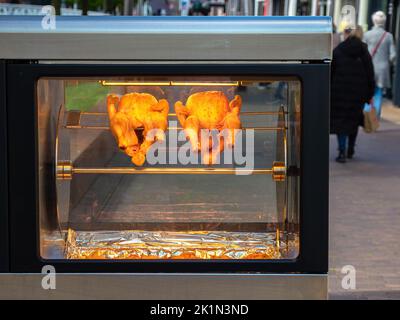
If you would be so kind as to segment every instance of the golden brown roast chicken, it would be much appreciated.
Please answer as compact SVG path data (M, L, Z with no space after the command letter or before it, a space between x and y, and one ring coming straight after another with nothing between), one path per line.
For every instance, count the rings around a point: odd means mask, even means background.
M118 147L131 157L133 163L138 166L142 166L146 159L146 154L148 150L155 141L164 139L164 133L167 128L168 123L167 119L169 110L169 105L166 99L157 100L153 95L145 93L132 93L124 95L120 98L114 94L110 94L107 98L107 106L111 130L117 141ZM138 134L142 129L143 140ZM154 129L154 134L148 135Z
M215 148L211 138L207 142L208 146L201 146L201 129L206 129L210 130L215 129L220 131L227 129L225 138L227 146L234 147L235 141L234 129L241 129L240 112L242 101L241 97L238 95L230 102L224 93L220 91L208 91L206 92L199 92L192 95L187 99L186 106L180 101L175 103L175 110L179 121L183 127L187 136L191 143L194 152L197 152L203 148L209 149L209 152L204 154L202 161L205 164L215 164L218 154L223 151L224 147L223 138L221 133Z

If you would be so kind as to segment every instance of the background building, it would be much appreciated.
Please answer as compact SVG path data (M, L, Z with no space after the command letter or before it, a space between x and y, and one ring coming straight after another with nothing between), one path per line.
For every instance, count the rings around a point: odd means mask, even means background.
M343 24L341 22L344 16L348 15L352 16L352 20L367 30L372 26L371 15L380 9L388 15L387 30L393 34L398 48L398 57L400 57L400 0L0 0L0 14L31 14L41 14L41 6L48 4L54 5L59 13L66 15L96 14L137 15L252 15L258 16L263 15L285 16L308 15L314 16L321 15L332 16L334 23L340 33ZM400 63L393 70L394 85L393 92L395 105L400 106Z

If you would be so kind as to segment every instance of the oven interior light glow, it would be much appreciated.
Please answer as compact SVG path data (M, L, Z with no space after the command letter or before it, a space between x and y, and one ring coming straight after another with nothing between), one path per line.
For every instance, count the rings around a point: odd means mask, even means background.
M179 82L175 81L157 82L129 82L131 81L126 82L122 81L123 82L117 82L101 80L102 81L99 81L101 85L106 86L238 86L242 85L240 81L228 82Z

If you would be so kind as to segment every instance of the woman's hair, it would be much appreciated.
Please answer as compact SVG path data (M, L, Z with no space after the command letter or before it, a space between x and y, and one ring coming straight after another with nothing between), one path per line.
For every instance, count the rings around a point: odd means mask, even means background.
M375 26L384 27L385 27L386 21L387 18L385 13L382 11L376 11L372 16L372 20Z
M364 31L362 27L359 25L357 25L355 29L351 31L351 36L359 38L361 40L363 40L364 35Z
M350 37L355 37L361 40L363 39L364 31L362 27L358 25L354 27L352 27L349 25L344 28L343 32L345 39L349 38Z

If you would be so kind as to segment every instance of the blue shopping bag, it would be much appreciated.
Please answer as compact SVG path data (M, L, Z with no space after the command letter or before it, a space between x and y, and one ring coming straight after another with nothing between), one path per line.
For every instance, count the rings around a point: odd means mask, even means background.
M380 88L376 88L374 97L373 98L369 104L367 103L365 104L364 109L365 112L370 112L372 105L375 109L375 111L378 118L379 119L381 115L382 99L382 89Z
M370 112L372 107L373 106L369 103L365 103L364 110L364 112Z

